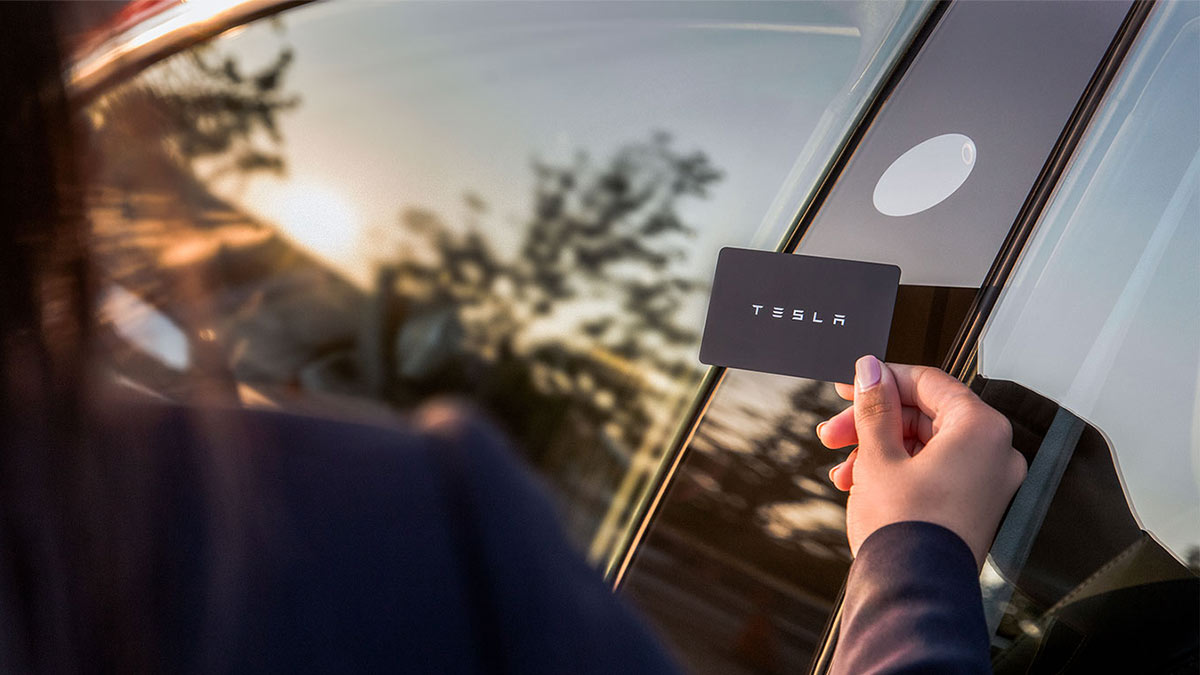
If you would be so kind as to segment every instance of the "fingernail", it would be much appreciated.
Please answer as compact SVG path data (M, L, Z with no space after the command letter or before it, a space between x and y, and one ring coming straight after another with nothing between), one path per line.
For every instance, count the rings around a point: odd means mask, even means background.
M842 464L838 464L831 468L829 472L829 478L830 482L835 482L835 477L837 472L842 466Z
M878 384L881 378L881 366L879 361L874 356L868 355L859 359L856 363L856 386L858 391L865 392L869 390Z
M822 429L826 426L828 421L819 423L816 427L816 434L819 438L822 433Z

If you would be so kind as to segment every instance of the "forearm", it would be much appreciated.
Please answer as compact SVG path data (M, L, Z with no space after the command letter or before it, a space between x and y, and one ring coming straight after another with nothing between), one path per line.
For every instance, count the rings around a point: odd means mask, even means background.
M903 522L880 528L864 541L853 564L847 584L840 632L832 668L832 673L990 673L989 645L975 560L969 548L958 536L941 526L920 522Z

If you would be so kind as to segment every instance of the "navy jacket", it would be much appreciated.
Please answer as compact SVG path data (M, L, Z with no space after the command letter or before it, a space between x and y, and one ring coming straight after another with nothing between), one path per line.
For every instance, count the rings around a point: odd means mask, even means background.
M161 664L164 672L387 673L675 673L662 648L567 543L544 491L515 462L503 440L488 426L453 408L426 409L415 425L389 428L258 411L193 409L151 404L118 407L118 417L96 435L99 441L159 468L151 540L156 554L146 600L155 606L155 632L162 634Z
M945 527L923 522L902 522L879 529L864 541L852 565L846 587L841 625L831 671L839 675L885 673L977 674L990 673L989 644L975 559L964 541Z

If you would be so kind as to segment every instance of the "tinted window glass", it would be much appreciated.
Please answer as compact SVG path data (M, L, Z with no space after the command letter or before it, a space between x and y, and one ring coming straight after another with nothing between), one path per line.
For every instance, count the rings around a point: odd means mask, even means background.
M868 3L520 4L513 3L317 3L252 25L172 57L99 97L86 111L93 133L95 247L112 296L108 359L126 381L176 396L227 396L251 404L356 416L374 408L402 409L441 394L465 395L496 416L560 496L571 532L602 563L622 535L704 373L694 354L716 251L723 245L775 247L916 22L922 6Z
M1039 500L1048 505L1043 529L1026 522L1027 535L1005 539L1003 528L992 558L1013 563L1012 550L1029 550L1029 563L1021 570L998 565L985 571L984 583L997 633L998 664L1019 673L1035 661L1038 668L1127 668L1151 672L1194 663L1200 600L1196 579L1200 566L1200 125L1200 4L1166 2L1150 16L1070 167L988 324L978 352L981 374L1017 383L1028 401L1052 402L1031 447L1038 452L1018 503ZM1078 419L1079 441L1053 441L1052 424L1067 429L1066 418ZM1010 415L1029 428L1038 405L1009 406ZM1056 454L1062 463L1053 479L1039 482Z

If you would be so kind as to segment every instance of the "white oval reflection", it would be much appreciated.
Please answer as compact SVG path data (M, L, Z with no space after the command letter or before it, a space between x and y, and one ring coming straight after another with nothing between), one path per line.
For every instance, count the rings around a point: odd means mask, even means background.
M907 216L927 210L948 198L966 181L976 162L976 148L974 142L963 134L952 133L937 136L921 142L898 157L882 174L874 190L873 201L875 208L885 216Z

